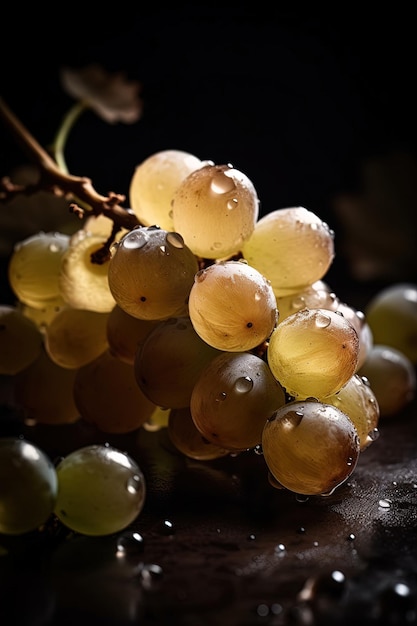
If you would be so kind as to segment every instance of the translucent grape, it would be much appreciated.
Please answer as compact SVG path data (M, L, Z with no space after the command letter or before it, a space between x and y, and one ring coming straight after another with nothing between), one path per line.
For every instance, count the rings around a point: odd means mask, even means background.
M55 467L49 458L38 446L22 438L6 437L0 439L0 533L18 535L35 530L47 521L53 511L57 496L58 484Z
M356 428L360 441L360 448L362 452L378 438L379 434L378 428L380 413L378 402L376 396L367 379L355 374L337 393L327 397L325 402L338 408L350 417Z
M185 407L180 409L173 409L169 412L168 425L168 433L171 441L176 448L183 454L189 458L202 461L209 461L229 455L231 452L208 441L200 432L197 428L192 418L190 408Z
M8 265L8 277L10 286L20 301L34 308L41 308L56 300L60 297L59 276L62 257L68 248L70 239L68 235L56 232L46 232L41 231L16 244Z
M372 332L363 312L344 302L339 301L336 308L336 311L342 314L353 326L358 334L359 342L359 347L358 360L356 368L358 370L365 361L368 353L372 347L374 341Z
M202 369L220 352L202 340L195 330L189 317L179 317L160 322L157 327L150 332L141 345L136 355L134 365L136 381L143 392L154 404L167 408L180 408L189 406L193 387Z
M372 332L375 344L388 345L404 353L413 364L417 365L417 285L410 283L396 283L380 291L370 299L365 309L365 315Z
M107 321L110 314L68 307L58 312L45 330L45 348L51 359L61 367L74 369L83 366L101 354L108 348L107 335Z
M23 315L28 319L34 322L37 327L43 332L58 312L67 306L63 298L60 297L55 300L39 308L30 306L20 302L15 305Z
M79 413L73 398L73 387L77 370L64 368L56 364L49 356L43 347L40 354L28 367L17 374L14 378L14 396L16 405L20 410L24 419L43 424L66 424L76 422L79 418Z
M54 512L63 524L72 530L85 535L95 536L112 534L126 528L141 512L145 502L146 488L144 476L136 461L127 454L111 446L103 445L90 445L74 451L62 459L56 468L59 486Z
M260 443L264 425L271 413L285 402L285 393L281 386L274 378L265 362L259 357L253 354L244 352L225 352L214 358L202 371L193 389L190 406L192 418L197 428L205 439L218 446L229 450L240 451L254 447Z
M116 302L125 312L140 319L161 320L177 315L182 315L187 312L187 304L190 290L194 280L194 276L198 269L198 260L184 242L180 234L154 227L134 229L124 236L115 248L110 261L108 279L110 289Z
M220 259L229 257L240 251L243 244L253 232L259 212L259 202L255 188L252 182L245 174L229 165L216 165L209 163L190 174L184 179L175 192L172 203L174 228L181 233L190 249L198 256L210 259Z
M109 315L107 323L107 339L110 351L114 356L133 366L136 354L139 346L152 329L153 330L159 322L154 320L144 320L134 317L126 312L116 304Z
M74 400L81 416L88 422L94 424L100 431L108 433L126 433L136 430L146 422L152 414L155 406L143 393L136 383L133 366L125 363L107 351L78 370L74 381Z
M115 305L115 301L110 290L108 282L108 273L109 263L105 262L101 264L92 262L91 255L101 249L105 241L104 237L100 235L88 235L74 239L62 258L59 279L59 287L61 296L70 307L95 311L101 313L110 312Z
M277 297L277 303L279 314L279 322L282 322L285 318L294 313L305 308L314 309L323 309L336 310L339 304L339 300L334 292L333 292L320 280L312 284L307 286L299 292L285 296Z
M309 397L324 398L339 391L355 372L359 353L359 339L356 331L350 322L337 312L321 309L305 309L289 316L278 325L270 337L267 353L268 364L273 374L289 394L299 399L304 399Z
M276 296L280 297L299 292L325 276L334 259L334 233L324 221L313 212L303 207L290 207L273 211L264 216L258 221L252 234L242 247L242 253L247 262L270 280Z
M182 181L191 173L201 167L202 162L199 158L188 152L180 150L163 150L153 154L139 164L135 170L130 183L129 196L131 208L144 226L158 225L169 232L175 230L172 215L172 201L174 193Z
M415 398L416 384L416 374L414 365L405 354L393 347L379 344L374 344L358 373L367 378L379 404L381 417L389 417L397 414L409 404Z
M6 305L0 305L0 375L13 375L24 369L38 357L42 349L43 341L43 337L38 327L29 319L25 317L17 307Z
M360 444L355 426L348 416L335 406L316 401L295 401L278 408L265 425L262 436L262 448L265 461L274 479L285 488L302 495L329 495L347 479L355 469L360 453Z
M275 296L271 286L264 276L245 262L237 261L226 261L214 264L197 273L189 298L189 316L196 331L205 342L220 350L233 351L243 351L252 349L264 342L270 335L276 324L278 315Z

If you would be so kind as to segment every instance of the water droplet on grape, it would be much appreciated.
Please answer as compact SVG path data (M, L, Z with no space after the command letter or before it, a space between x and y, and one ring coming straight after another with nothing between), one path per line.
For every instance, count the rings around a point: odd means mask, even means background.
M238 206L238 202L237 198L234 198L227 201L227 207L229 210L233 210L234 209Z
M126 485L127 491L132 494L136 494L141 488L141 481L140 477L136 474L128 478Z
M148 243L149 239L148 235L145 231L140 229L130 231L120 242L125 248L132 249L138 249L144 247Z
M318 311L315 316L315 323L318 328L325 328L329 326L331 322L331 320L330 316L329 316L324 313L320 311Z
M227 395L227 393L225 392L221 392L216 399L217 402L222 402L226 399Z
M183 249L184 247L184 241L182 237L179 233L173 232L169 232L166 237L166 239L167 243L174 247L179 249Z
M235 189L235 185L234 181L229 172L217 171L211 181L211 189L214 193L219 194L224 194L230 192Z
M235 391L239 393L246 393L250 392L253 388L254 382L253 384L253 380L248 376L244 376L246 377L241 377L236 380L234 387Z

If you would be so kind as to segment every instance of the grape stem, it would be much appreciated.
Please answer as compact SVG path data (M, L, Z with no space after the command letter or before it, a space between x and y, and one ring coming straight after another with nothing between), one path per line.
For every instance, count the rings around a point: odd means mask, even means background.
M12 198L18 194L30 195L40 190L47 191L57 196L63 196L74 201L69 205L70 212L76 214L79 218L83 218L87 215L103 215L113 221L113 231L114 235L123 228L128 230L141 225L134 212L122 206L126 196L109 191L107 196L99 194L93 186L91 179L72 175L62 169L41 145L35 139L0 96L0 116L3 120L17 142L30 159L39 167L40 175L37 184L23 185L16 185L7 177L0 178L0 201L4 201ZM95 262L103 262L100 258L107 258L104 252L96 258ZM111 236L112 241L106 242L105 247L110 246L113 240Z

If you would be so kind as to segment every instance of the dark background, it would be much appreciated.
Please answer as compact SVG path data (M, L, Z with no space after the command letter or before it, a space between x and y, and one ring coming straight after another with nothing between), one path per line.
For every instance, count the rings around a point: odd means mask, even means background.
M27 9L9 7L3 10L3 28L12 35L1 43L1 90L3 98L42 145L47 147L73 100L63 91L58 74L62 66L81 68L96 61L110 72L123 71L128 79L141 81L144 110L139 123L108 125L91 112L83 115L73 130L66 149L66 158L72 173L91 177L98 192L126 193L135 165L157 150L178 148L218 163L230 162L250 177L259 193L261 215L285 206L302 205L320 214L336 232L337 257L333 272L369 284L416 278L416 240L414 218L417 201L417 141L415 80L416 52L414 21L411 14L391 11L368 14L356 11L332 13L278 9L268 11L229 6L204 8L185 4L175 8L127 7L120 3L89 18L73 4L69 13L48 13L40 4ZM359 215L369 210L371 219L363 223L380 263L367 275L354 268L351 251L346 243L362 225L348 226L337 207L347 196ZM22 160L22 152L0 123L0 174L7 173ZM385 191L375 195L375 185L389 181L390 202ZM377 167L369 182L368 165ZM385 260L392 254L389 270Z

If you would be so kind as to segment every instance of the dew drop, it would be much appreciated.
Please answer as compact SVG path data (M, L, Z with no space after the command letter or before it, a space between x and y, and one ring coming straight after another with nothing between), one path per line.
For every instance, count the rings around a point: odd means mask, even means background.
M261 444L257 444L254 448L254 451L256 455L261 456L263 455L263 449Z
M148 564L143 567L140 572L141 581L144 588L149 590L162 578L163 574L163 570L159 565L155 564Z
M217 397L216 400L216 402L223 402L227 397L227 393L225 392L220 392Z
M230 192L235 189L235 185L234 181L229 172L217 171L214 175L211 181L211 189L214 193L219 194L224 194Z
M286 552L286 548L284 544L282 543L280 543L276 545L274 552L277 554L281 556Z
M168 244L176 248L180 249L184 248L184 240L182 236L179 233L175 232L169 232L166 237L166 240Z
M235 198L234 198L227 201L227 209L232 210L236 208L238 204L238 200Z
M145 231L141 229L134 229L127 234L120 242L125 248L130 249L139 249L145 246L149 242L149 237Z
M159 248L162 253L166 255L169 255L169 251L168 251L166 246L165 245L161 245Z
M241 393L246 393L250 392L253 388L254 383L253 382L252 378L248 376L244 376L237 379L234 385L234 388L236 392Z
M391 505L391 500L387 499L380 499L378 503L379 507L383 509L389 509Z
M322 312L318 311L315 316L315 323L318 328L325 328L329 326L331 322L331 317Z
M128 531L123 533L117 537L117 554L121 556L126 554L130 554L132 555L143 552L144 546L144 541L141 533Z
M136 494L141 488L141 479L139 475L136 474L128 478L126 485L127 491L131 494Z
M308 501L309 500L309 496L302 494L296 494L295 496L295 500L300 503L304 503Z
M369 440L370 440L373 442L377 440L378 439L380 435L380 430L379 432L378 428L374 428L369 432L367 436Z

